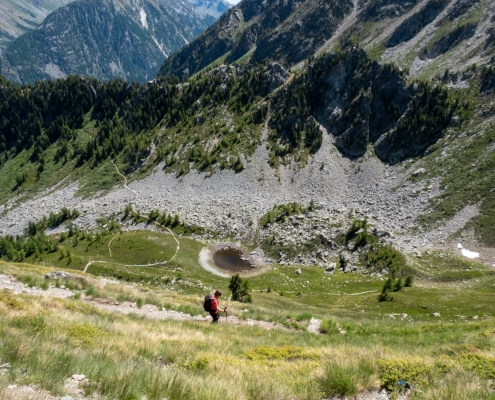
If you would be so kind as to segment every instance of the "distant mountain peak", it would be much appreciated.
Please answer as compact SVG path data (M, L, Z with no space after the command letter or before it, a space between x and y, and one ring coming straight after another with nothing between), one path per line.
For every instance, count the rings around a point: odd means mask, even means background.
M194 8L199 15L208 15L213 17L217 19L227 11L234 6L234 5L224 0L188 0Z
M160 66L167 57L191 41L215 21L213 13L218 14L220 9L227 7L223 0L209 1L198 0L196 5L180 0L77 0L54 11L34 30L23 35L10 43L0 60L0 73L15 82L22 83L33 82L37 80L58 78L73 74L89 76L104 80L119 78L129 81L146 81L155 76Z

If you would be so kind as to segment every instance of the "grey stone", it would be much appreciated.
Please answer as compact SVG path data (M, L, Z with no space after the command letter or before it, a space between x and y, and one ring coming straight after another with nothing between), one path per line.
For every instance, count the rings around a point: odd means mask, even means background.
M10 363L6 363L2 365L0 365L0 369L9 369L11 368L11 364Z
M433 316L439 318L437 317L441 317L441 314L437 312L433 313Z
M302 273L301 268L299 268L295 270L295 274L297 275L301 275Z
M336 268L336 263L332 263L330 264L325 268L325 272L333 272Z
M45 275L45 278L48 279L58 279L81 278L80 276L70 273L62 271L54 271Z
M412 173L412 176L417 176L426 172L426 169L424 168L420 168L416 170Z

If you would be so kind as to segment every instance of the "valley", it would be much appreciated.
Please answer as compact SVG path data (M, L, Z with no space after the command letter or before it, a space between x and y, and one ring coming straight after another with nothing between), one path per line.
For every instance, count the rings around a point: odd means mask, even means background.
M495 11L490 0L402 1L244 0L234 7L225 2L77 1L56 10L37 28L8 44L9 55L0 64L0 159L0 398L11 400L297 399L302 400L495 400L495 78L493 46ZM203 298L217 290L222 291L220 324L212 324ZM56 47L62 59L43 58ZM19 62L16 68L4 61L15 56Z

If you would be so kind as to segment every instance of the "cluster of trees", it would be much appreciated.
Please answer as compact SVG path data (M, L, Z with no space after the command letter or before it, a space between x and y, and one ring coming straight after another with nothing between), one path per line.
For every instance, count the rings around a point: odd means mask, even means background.
M80 214L76 209L70 210L66 208L62 208L60 212L56 213L51 212L48 217L45 216L40 220L36 222L32 221L28 222L28 226L24 236L16 236L8 235L4 237L0 237L0 257L10 261L22 261L27 257L33 256L38 257L44 253L51 253L58 250L57 241L50 238L43 232L48 228L54 228L66 222L74 221ZM75 227L71 225L68 235L71 236L78 234L79 230ZM62 234L59 240L61 242L67 238L67 234Z
M29 237L32 237L36 235L45 231L45 229L57 227L66 222L72 221L80 216L80 212L76 209L70 210L68 208L64 207L57 213L50 212L48 217L44 216L41 220L36 222L32 221L28 221L28 227L26 232Z
M44 253L51 252L56 252L58 249L57 242L49 238L42 232L41 232L33 236L25 237L8 235L4 237L0 237L0 257L1 257L9 261L16 261L21 262L27 257L34 255L36 257Z
M481 71L480 76L481 78L480 91L482 94L493 93L493 92L495 88L495 70L492 65L485 65L481 67Z
M429 82L418 82L416 95L412 99L407 114L399 120L396 130L396 135L408 138L412 141L419 136L423 137L423 142L428 142L428 139L436 135L447 126L453 114L458 107L458 101L450 98L447 87L441 84L434 86Z
M146 215L140 213L134 210L131 204L128 204L122 212L121 221L131 220L135 224L143 222L149 224L155 222L165 227L173 229L180 228L180 231L184 233L201 233L204 229L199 227L186 225L180 218L178 214L172 215L165 212L161 212L157 209L152 210Z
M247 69L238 79L233 69L228 75L206 72L181 84L177 78L161 77L147 84L127 83L119 79L104 83L91 79L72 76L68 78L21 86L13 85L0 76L0 165L23 150L33 149L31 161L40 163L38 174L42 172L46 161L43 157L44 151L52 144L58 141L55 162L77 158L80 165L92 160L97 164L108 157L114 157L122 152L129 163L134 164L148 155L151 142L150 129L160 123L171 126L181 123L188 125L198 111L197 104L208 112L212 105L226 104L235 112L244 113L249 111L255 101L268 93L263 65ZM84 118L91 110L90 117L95 120L98 133L85 144L77 143L75 131L82 126ZM247 123L253 123L261 118L265 118L268 110L266 106L254 110ZM215 163L217 159L212 157L207 164ZM237 164L225 166L240 169Z
M0 77L0 163L10 156L16 154L25 149L35 148L33 155L35 162L39 157L41 152L61 137L65 133L78 127L82 124L84 115L90 110L94 102L94 87L99 85L96 81L72 76L64 80L59 80L39 82L34 85L17 86Z
M232 277L229 283L229 288L232 294L232 300L242 302L248 303L252 303L252 297L249 291L250 288L249 281L240 277L238 273Z
M368 222L366 217L362 220L354 220L351 225L346 234L345 241L346 246L351 240L355 242L355 247L361 247L367 245L369 241L368 230Z
M378 298L379 302L388 301L392 301L393 297L390 294L390 292L394 292L401 291L405 287L412 287L414 282L414 277L409 275L404 279L401 277L396 278L391 275L385 282L381 292Z
M312 211L315 207L314 202L312 199L309 208L306 208L296 202L290 202L292 203L274 205L273 208L261 217L259 222L260 226L265 226L270 223L277 222L284 222L287 217L297 214L303 213L309 210Z

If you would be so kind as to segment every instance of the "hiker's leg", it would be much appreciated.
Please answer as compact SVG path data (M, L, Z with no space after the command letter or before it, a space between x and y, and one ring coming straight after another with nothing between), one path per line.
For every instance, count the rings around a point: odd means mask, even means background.
M221 313L218 313L210 312L211 318L214 319L210 322L213 324L219 323L218 322L218 315Z
M219 322L219 318L220 314L219 312L215 313L210 313L213 319L212 323L217 323Z

